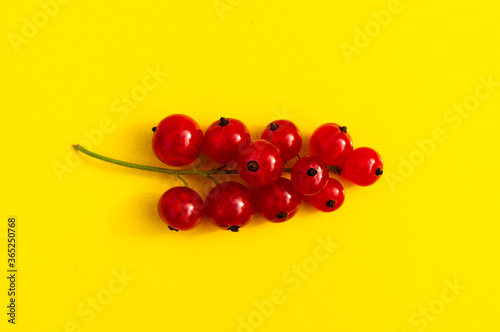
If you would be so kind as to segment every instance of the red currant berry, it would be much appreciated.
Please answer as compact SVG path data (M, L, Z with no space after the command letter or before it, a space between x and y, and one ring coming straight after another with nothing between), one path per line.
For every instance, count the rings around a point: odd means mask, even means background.
M197 226L200 222L204 213L204 204L202 198L192 189L185 187L173 187L164 193L161 197L158 204L158 211L161 218L164 222L168 224L169 228L176 231L181 230L188 230Z
M379 179L383 172L383 162L381 156L373 149L366 147L359 148L356 148L349 156L345 162L341 167L342 170L340 175L357 185L364 186L372 185L374 183Z
M261 136L261 138L275 145L280 150L283 162L293 159L300 151L302 144L302 137L300 132L296 125L290 121L286 120L278 120L269 124L265 129Z
M207 196L205 204L205 212L208 217L211 218L214 224L222 228L236 232L242 227L249 223L255 212L255 207L248 189L240 183L230 181L228 182L224 182L211 189Z
M268 186L260 187L257 197L257 206L260 213L262 215L271 222L283 222L293 217L300 208L302 196L294 187L291 181L282 177Z
M178 114L174 114L163 119L157 126L153 128L154 134L152 144L155 155L163 162L172 166L185 166L195 161L201 153L203 146L203 133L198 124L191 118L185 115Z
M328 181L329 173L327 165L318 158L313 156L306 156L301 158L293 165L291 173L291 180L297 191L304 195L314 195L318 193L323 189L324 189Z
M328 165L339 165L343 163L348 156L353 150L353 143L351 137L347 132L347 128L333 123L328 123L322 125L315 130L312 135L310 141L310 150L312 155L318 157Z
M253 142L245 149L241 153L238 158L238 173L244 181L252 185L259 186L265 186L277 180L282 174L284 167L279 149L269 142L260 139Z
M251 136L247 127L241 121L234 119L221 117L220 120L215 122L210 125L205 134L205 141L204 150L208 156L218 163L227 164L232 161L236 161L239 154L242 150L250 144L251 140Z
M324 212L331 212L337 210L342 205L344 201L345 195L344 189L341 183L337 180L333 178L329 178L328 182L325 188L317 194L309 197L309 202L317 209Z

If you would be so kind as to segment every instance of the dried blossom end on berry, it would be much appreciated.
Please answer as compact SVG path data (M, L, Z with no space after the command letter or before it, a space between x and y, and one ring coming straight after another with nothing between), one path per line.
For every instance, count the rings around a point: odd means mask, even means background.
M280 213L276 214L276 218L280 219L284 219L288 217L288 213L284 212L278 212Z
M247 169L252 172L254 172L258 171L259 167L259 165L257 161L249 161L247 164Z
M311 177L312 177L316 175L318 173L316 169L312 168L310 168L309 170L308 168L307 175Z
M220 120L219 124L218 125L223 127L229 124L229 122L225 117L221 117Z
M233 225L235 226L232 226L226 229L229 230L232 232L239 232L239 230L240 226L239 226Z

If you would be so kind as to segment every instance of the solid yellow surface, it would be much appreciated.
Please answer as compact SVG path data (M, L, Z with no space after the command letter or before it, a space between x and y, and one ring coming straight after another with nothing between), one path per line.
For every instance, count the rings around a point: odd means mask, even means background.
M500 88L499 1L438 2L419 0L349 2L236 0L110 2L41 0L2 3L0 12L1 58L1 173L0 282L1 331L385 331L499 331L500 288L499 279L498 147ZM219 230L205 218L197 229L183 233L170 232L157 215L156 204L163 191L182 184L171 177L107 164L75 152L71 144L80 143L92 151L111 157L148 165L162 166L151 150L152 128L164 117L175 112L190 115L205 129L222 115L243 120L257 139L263 127L274 119L285 118L297 123L306 141L317 126L330 121L347 126L356 146L371 146L382 154L386 168L381 180L371 187L346 186L346 202L340 210L326 215L304 205L296 217L283 224L272 224L258 217L238 233ZM16 324L8 323L7 218L16 217ZM187 181L204 196L214 183L190 176ZM300 154L309 153L305 143Z

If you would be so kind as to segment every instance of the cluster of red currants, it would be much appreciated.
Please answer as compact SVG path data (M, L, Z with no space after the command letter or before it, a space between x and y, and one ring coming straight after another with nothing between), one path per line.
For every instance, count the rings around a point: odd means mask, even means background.
M278 120L267 125L259 139L252 141L248 128L239 119L223 118L211 124L204 135L197 122L185 115L175 114L164 118L153 130L153 149L157 157L163 162L172 166L183 166L193 163L202 153L217 162L229 166L234 165L240 177L249 184L258 187L256 193L252 193L247 187L238 182L230 181L218 184L208 192L205 202L196 191L187 187L173 187L163 194L158 205L160 217L173 230L189 230L198 225L205 214L217 225L224 229L235 231L249 223L256 211L272 222L283 222L293 217L297 212L303 199L307 201L320 211L329 212L336 210L343 204L345 195L343 185L330 175L330 169L334 169L343 177L358 185L365 186L375 183L383 173L383 163L379 154L371 148L363 147L353 149L353 142L345 127L332 123L323 124L314 131L310 140L310 149L311 155L298 157L302 145L302 136L296 125L287 120ZM291 169L291 181L283 176L285 162L295 158L299 158Z

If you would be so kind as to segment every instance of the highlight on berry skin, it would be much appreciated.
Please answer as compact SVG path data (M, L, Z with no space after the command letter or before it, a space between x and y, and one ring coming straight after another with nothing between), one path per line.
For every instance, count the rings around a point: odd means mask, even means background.
M347 126L331 123L322 124L312 132L309 142L309 150L301 153L303 139L300 131L294 123L283 118L266 124L258 139L252 140L251 133L242 121L229 117L215 117L204 133L195 119L183 114L172 114L145 129L152 135L152 151L157 158L166 165L183 168L167 168L131 163L100 155L80 145L74 145L75 149L88 156L109 163L144 171L161 173L178 180L181 185L169 188L160 196L157 206L159 218L172 233L180 233L194 229L206 219L218 228L235 233L250 223L256 213L272 223L285 223L297 215L303 202L308 202L318 211L329 213L334 212L344 205L345 195L344 182L360 186L374 185L383 175L383 159L377 151L368 147L355 147ZM188 186L194 180L209 181L208 192L204 197ZM205 159L222 165L207 166ZM226 181L220 182L221 176L225 177Z

